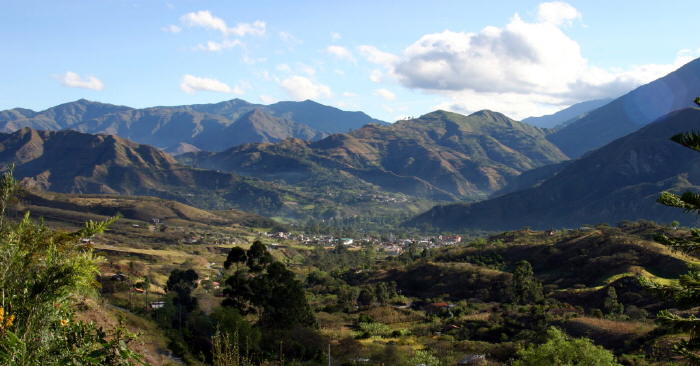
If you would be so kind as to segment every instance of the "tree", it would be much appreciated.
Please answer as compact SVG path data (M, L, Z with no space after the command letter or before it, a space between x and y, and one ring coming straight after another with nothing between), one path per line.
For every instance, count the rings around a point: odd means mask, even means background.
M599 346L594 345L590 339L584 338L578 338L574 339L568 338L564 332L554 327L550 327L547 331L547 340L544 344L536 345L531 345L517 352L517 359L513 362L512 366L622 366L617 362L613 353Z
M609 286L605 297L603 306L607 313L611 315L621 315L624 311L624 305L618 301L618 296L614 287L613 286Z
M256 240L246 253L246 261L249 271L239 270L226 280L227 287L224 291L226 298L223 302L224 306L234 307L243 314L255 311L259 314L260 324L264 327L273 327L283 329L290 329L297 326L308 327L316 327L316 321L310 306L307 301L302 283L296 279L294 273L288 270L283 263L275 261L262 243Z
M257 239L251 246L246 253L246 264L252 272L260 272L264 270L266 266L273 262L273 257L267 250L264 244Z
M544 298L542 283L535 277L531 264L524 260L518 263L513 273L513 278L512 282L513 290L513 298L515 303L520 304L530 304L542 302Z
M182 328L183 322L187 320L188 315L194 311L198 306L198 301L196 297L192 296L192 292L197 286L197 281L199 277L193 269L183 270L174 269L171 273L166 284L166 290L175 295L172 299L173 304L176 306L178 313L177 319L173 319L174 326L177 328Z
M689 333L690 339L677 343L674 347L677 352L686 358L691 365L700 365L700 319L692 315L688 317L675 314L667 309L659 313L657 317L660 322L672 328ZM692 271L680 277L678 287L664 290L673 294L677 302L681 305L692 307L700 305L700 272ZM669 192L662 192L657 201L665 206L680 208L687 212L700 213L700 194L693 192L686 192L680 195ZM658 241L678 249L689 251L700 248L700 230L692 228L690 237L678 239L661 236ZM686 132L672 136L671 140L690 149L700 152L700 134L696 132ZM700 106L700 97L695 99L695 103Z
M228 269L234 264L245 263L247 259L247 255L245 250L240 247L233 247L229 252L226 259L224 263L224 268Z

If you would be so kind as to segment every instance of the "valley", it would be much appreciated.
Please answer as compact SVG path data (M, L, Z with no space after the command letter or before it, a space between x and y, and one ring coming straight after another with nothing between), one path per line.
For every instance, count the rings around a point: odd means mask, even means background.
M700 362L700 48L694 32L697 5L685 0L665 3L471 2L332 2L92 1L0 4L4 53L0 85L0 366L698 366Z

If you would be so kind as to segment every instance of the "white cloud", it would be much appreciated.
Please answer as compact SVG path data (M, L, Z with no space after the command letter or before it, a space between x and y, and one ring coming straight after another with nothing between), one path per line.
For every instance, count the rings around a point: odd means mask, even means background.
M228 29L228 34L236 35L237 36L256 35L260 36L265 34L266 30L266 23L262 21L258 20L251 23L239 23L234 27Z
M167 25L169 26L162 27L161 30L165 32L173 33L177 33L181 32L182 28L176 25Z
M396 100L396 94L387 89L382 88L374 90L374 94L379 96L387 100L391 101Z
M198 50L213 52L217 52L226 49L238 46L242 46L244 44L240 40L236 39L237 40L225 40L221 42L211 41L205 42L207 43L197 45L196 48Z
M326 48L326 52L340 59L342 59L350 61L355 61L354 57L351 51L350 51L346 48L342 46L335 45L331 45Z
M357 48L365 57L369 62L389 67L392 67L399 59L399 57L393 54L379 50L377 47L369 45L362 45Z
M209 10L202 10L200 11L187 13L181 17L181 22L189 27L198 27L215 30L220 32L224 35L244 36L249 35L264 35L266 31L266 23L262 21L258 20L252 23L239 23L233 27L229 27L226 22L222 19L213 15Z
M199 91L207 91L223 93L227 93L241 95L245 93L244 88L240 86L231 87L225 83L215 79L199 77L188 74L183 76L180 86L181 90L189 94L194 94Z
M404 86L444 96L448 100L440 106L463 112L487 108L509 113L512 117L519 118L534 114L544 114L580 101L619 95L637 86L660 77L687 62L696 52L683 51L672 64L640 65L623 69L606 69L593 65L583 56L580 45L562 30L562 26L581 18L581 14L571 5L561 2L550 2L539 5L536 21L530 22L524 20L516 13L504 27L489 26L475 33L446 31L424 35L398 55L387 53L372 46L361 46L359 50L369 62L384 66L384 74L396 80ZM371 80L382 80L380 73L372 71Z
M89 76L82 77L78 74L74 72L69 71L59 76L58 75L58 80L65 86L75 88L81 88L94 90L99 91L104 89L104 85L101 80L93 76Z
M559 1L555 1L553 2L549 2L541 3L538 7L538 18L540 22L555 24L553 25L571 24L573 20L580 19L582 14L574 7L567 3Z
M332 41L337 41L341 39L342 37L341 33L333 32L332 31L331 36Z
M315 82L308 78L297 75L285 79L281 81L281 86L289 96L295 100L302 100L329 97L333 94L328 86Z
M350 92L347 91L342 93L342 95L345 97L356 97L357 95L356 93L352 92Z
M290 72L291 70L290 66L286 64L278 64L276 67L277 70L279 71L286 72Z

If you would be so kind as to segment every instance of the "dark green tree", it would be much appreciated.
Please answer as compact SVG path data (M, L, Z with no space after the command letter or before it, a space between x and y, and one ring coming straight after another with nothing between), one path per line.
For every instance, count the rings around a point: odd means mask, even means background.
M169 293L173 294L172 301L176 308L177 312L176 318L172 319L174 328L182 328L183 324L187 321L188 316L198 307L198 299L192 295L193 290L197 287L197 281L199 277L193 269L183 270L174 269L171 273L166 284L166 289Z
M624 305L619 302L617 292L613 286L609 286L604 300L603 307L609 315L621 315L624 311Z
M364 306L371 306L375 299L374 295L374 291L369 288L363 288L360 292L357 298L357 301L359 305Z
M267 250L264 244L257 239L251 246L246 253L246 264L251 272L260 272L264 270L266 266L273 262L273 257Z
M240 263L245 263L247 259L247 255L245 250L240 247L233 247L229 252L226 259L224 263L224 268L228 269L234 264L238 265Z
M532 304L542 302L544 298L542 283L535 277L533 269L530 263L526 261L521 261L516 266L513 275L512 285L513 289L512 293L514 302L518 304Z
M261 242L257 241L246 251L247 264L249 271L239 270L226 280L225 299L222 304L236 309L243 314L255 311L259 316L259 324L264 327L273 327L279 329L290 329L297 326L308 327L316 327L316 322L312 311L307 301L302 283L296 279L294 273L288 270L283 263L275 261L272 256Z
M666 310L660 312L657 317L660 322L672 328L686 332L690 335L690 339L679 342L674 347L678 353L685 357L690 365L700 365L700 319L692 315L687 317ZM694 307L700 305L700 272L694 271L680 277L678 287L663 290L673 293L678 304L688 307ZM687 212L700 213L700 194L693 192L686 192L680 195L669 192L662 192L657 201L664 205L683 209ZM661 236L660 241L675 248L688 251L700 248L700 230L691 228L691 236L687 238L675 239ZM700 152L700 133L694 131L674 135L671 140L693 150ZM694 102L700 106L700 98L696 98Z

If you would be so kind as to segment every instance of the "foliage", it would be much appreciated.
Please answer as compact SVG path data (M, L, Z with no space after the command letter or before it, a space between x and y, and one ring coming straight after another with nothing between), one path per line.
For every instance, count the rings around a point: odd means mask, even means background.
M93 294L97 283L95 279L99 273L97 267L100 258L95 257L90 246L82 244L79 239L93 236L104 231L116 218L101 222L88 221L81 230L71 233L52 231L41 222L37 223L31 220L28 212L16 223L5 219L5 211L20 190L10 171L6 171L0 180L0 285L2 292L0 332L0 363L7 365L131 365L140 361L140 357L128 349L128 343L135 338L121 326L109 334L93 325L75 321L74 306L78 297Z
M513 273L513 298L515 303L522 304L529 304L538 303L544 300L543 290L541 282L535 278L531 264L526 261L520 261L517 265Z
M658 314L658 320L670 327L689 333L690 338L677 343L674 347L676 351L687 359L692 365L700 365L700 320L693 315L686 317L672 313L666 309ZM700 272L694 271L680 277L679 288L676 292L676 299L684 305L689 306L700 306ZM700 213L700 194L692 192L686 192L680 195L663 191L658 199L659 203L669 206L683 209L687 212ZM700 151L700 134L696 132L686 132L673 136L670 140L696 151ZM686 250L691 250L700 247L700 231L694 229L690 238L679 240L671 240L666 237L661 238L662 242L669 242L676 247ZM700 98L696 98L694 102L700 106Z
M609 286L607 290L603 305L604 309L606 310L608 314L613 315L619 315L623 313L624 309L624 305L619 302L616 290L613 286Z
M246 255L249 272L239 270L226 280L225 299L222 305L236 308L244 314L254 311L260 314L259 324L265 327L273 327L283 329L290 329L296 326L311 327L316 327L316 321L306 298L302 283L295 278L294 273L288 270L282 263L274 261L271 255L260 241L256 241L248 250Z
M616 360L614 355L609 351L592 343L590 339L584 338L569 339L565 333L554 327L550 327L547 332L547 340L544 344L538 345L532 345L517 352L517 360L513 362L513 366L618 366L620 365Z

